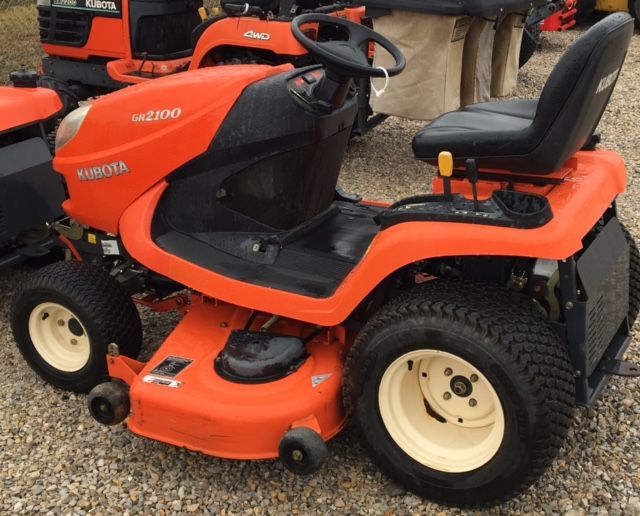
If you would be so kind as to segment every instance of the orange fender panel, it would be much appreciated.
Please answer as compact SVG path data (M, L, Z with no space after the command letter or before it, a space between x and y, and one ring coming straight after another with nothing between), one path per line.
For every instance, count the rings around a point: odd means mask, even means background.
M374 239L366 256L345 280L332 297L317 299L245 283L209 271L160 249L151 239L151 224L155 208L166 186L164 182L158 184L137 200L123 215L120 227L123 242L128 252L144 265L206 295L238 305L324 326L334 326L343 322L364 298L389 275L406 265L434 257L483 255L488 256L517 256L557 260L567 258L581 249L582 239L626 186L626 170L622 159L615 153L606 151L578 152L575 167L560 185L554 187L547 195L554 214L553 220L538 229L519 229L458 223L434 222L409 222L392 227L382 232Z
M50 89L44 88L26 88L0 87L0 112L2 115L0 118L0 133L10 130L42 121L52 117L63 109L63 105L60 98L56 92Z
M291 64L277 67L257 65L236 65L205 69L158 79L121 90L95 100L77 135L57 153L53 168L65 177L70 198L62 204L67 214L87 225L117 235L120 216L133 201L159 181L195 157L205 152L231 108L247 86L257 81L291 69Z
M202 35L197 43L190 66L190 71L214 64L208 61L208 55L218 47L229 46L267 50L279 55L292 56L306 55L307 51L297 41L292 34L290 22L270 20L262 20L252 17L228 17L220 20L211 25Z

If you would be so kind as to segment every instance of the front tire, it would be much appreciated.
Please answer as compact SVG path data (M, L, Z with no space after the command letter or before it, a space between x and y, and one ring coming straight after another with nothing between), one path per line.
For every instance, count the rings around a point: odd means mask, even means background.
M136 358L141 348L142 338L141 322L136 308L127 292L105 271L100 268L73 261L55 263L41 269L29 277L19 290L12 304L11 324L15 340L22 355L33 370L48 383L62 389L77 392L88 392L96 385L109 379L106 362L107 346L112 342L117 343L121 354Z
M545 471L562 445L571 422L575 397L573 372L566 349L554 331L521 296L489 284L437 280L406 293L381 309L362 330L347 359L344 390L345 403L375 461L397 482L415 494L448 504L475 506L496 503L528 487Z

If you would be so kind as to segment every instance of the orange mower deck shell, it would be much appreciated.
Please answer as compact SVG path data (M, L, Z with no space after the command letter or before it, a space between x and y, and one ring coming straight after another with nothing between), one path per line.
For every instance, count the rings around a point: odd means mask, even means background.
M63 104L59 96L55 91L45 88L28 88L0 87L0 111L2 114L0 121L0 133L13 129L47 120L59 112L63 109Z
M219 376L214 369L214 361L226 343L232 330L244 329L251 315L251 311L222 303L197 298L185 316L149 362L143 365L125 357L108 357L110 376L121 379L130 385L131 414L127 425L135 434L218 457L238 459L264 459L277 457L280 440L289 429L301 426L316 430L325 441L337 434L346 423L340 396L341 391L345 332L340 328L324 331L306 347L311 355L298 370L285 378L267 383L241 384L228 381ZM174 387L149 382L149 377L162 378L150 372L169 355L194 360L173 379L180 384ZM296 321L280 320L271 331L297 336L307 335L315 328ZM268 319L256 318L254 325L256 329Z
M77 136L59 150L54 161L54 169L65 177L69 197L63 204L64 211L71 217L91 227L117 235L122 214L135 200L172 172L206 150L224 119L244 89L254 82L291 69L289 64L276 67L261 65L236 65L204 69L159 79L115 92L92 102L90 110ZM161 119L155 114L165 112L178 114L175 118Z
M550 223L535 229L525 229L446 222L408 222L385 229L374 238L366 255L330 298L313 298L243 282L213 272L166 252L156 245L151 236L151 223L158 203L168 183L162 181L138 198L124 213L120 222L120 234L127 251L144 266L206 295L240 306L276 314L298 320L329 327L341 324L367 295L371 292L389 275L407 265L430 258L453 256L514 256L557 260L567 258L582 249L582 239L626 186L626 169L620 155L603 150L580 152L568 162L571 168L563 172L564 178L561 183L543 191L550 203L554 216ZM531 185L516 185L531 191ZM501 187L501 182L493 182L493 188Z

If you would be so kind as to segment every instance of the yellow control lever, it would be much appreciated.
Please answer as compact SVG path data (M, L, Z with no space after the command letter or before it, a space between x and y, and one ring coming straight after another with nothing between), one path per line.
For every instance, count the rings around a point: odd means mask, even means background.
M453 157L451 152L447 151L443 151L439 153L438 160L438 164L440 175L444 177L451 177L453 173Z

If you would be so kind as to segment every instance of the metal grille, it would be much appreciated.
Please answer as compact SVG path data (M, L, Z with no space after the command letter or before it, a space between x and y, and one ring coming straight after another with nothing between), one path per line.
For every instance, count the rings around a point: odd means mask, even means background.
M76 46L81 46L85 44L88 38L91 24L91 18L89 14L85 12L59 9L53 9L49 7L42 7L38 6L38 19L40 35L40 39L44 42L54 44L60 44Z
M613 337L623 321L628 309L628 303L629 289L628 285L629 257L626 253L620 257L608 277L603 281L599 292L590 299L587 304L587 354L588 374L592 373L606 350Z

